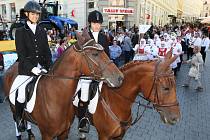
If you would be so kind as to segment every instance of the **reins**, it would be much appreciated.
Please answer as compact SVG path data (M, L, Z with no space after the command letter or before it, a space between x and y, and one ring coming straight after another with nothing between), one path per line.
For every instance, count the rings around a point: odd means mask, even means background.
M156 63L155 67L154 78L152 86L150 90L149 95L148 97L144 97L144 96L139 94L137 95L148 102L146 105L141 103L139 99L139 101L132 100L128 98L117 93L116 91L112 90L115 94L115 95L119 96L124 99L130 102L130 103L134 103L138 105L137 108L136 116L133 122L130 123L129 121L130 121L132 114L129 118L128 121L121 121L112 111L109 106L105 103L102 104L105 106L105 108L114 120L118 121L121 124L127 124L128 127L132 126L138 122L142 117L147 109L156 109L156 107L170 107L180 105L177 102L175 103L159 105L159 98L157 88L157 82L156 84L157 79L161 77L166 77L174 75L172 74L174 73L166 74L157 74L157 70L158 66L159 65L161 61L160 60ZM153 91L155 87L155 97L154 101L153 106L150 106L150 105L152 101L149 99ZM140 106L143 106L144 108L144 109L140 115ZM156 102L156 98L158 103L154 103ZM109 107L106 107L107 105Z

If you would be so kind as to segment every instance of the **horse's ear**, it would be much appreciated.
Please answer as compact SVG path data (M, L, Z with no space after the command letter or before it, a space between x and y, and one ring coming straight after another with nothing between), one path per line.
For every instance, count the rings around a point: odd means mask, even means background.
M172 58L170 58L168 63L171 64L172 63L177 59L178 55L173 56Z
M166 60L170 59L172 56L172 47L167 53L165 57Z
M167 70L169 68L171 63L172 63L177 59L178 55L176 55L172 57L168 59L167 59L163 62L164 66L163 64L162 70Z
M169 65L177 59L178 55L176 55L172 57L172 54L173 48L171 48L170 51L168 51L165 57L165 61L167 64L168 65Z
M83 29L82 35L87 41L91 39L91 37L90 37L88 28L87 27Z
M76 32L77 42L79 46L83 45L84 41L85 43L85 38L78 32Z
M172 49L171 47L170 51L168 51L165 57L165 61L162 63L164 63L163 68L163 70L167 70L171 63L172 63L177 59L178 55L176 55L172 57Z

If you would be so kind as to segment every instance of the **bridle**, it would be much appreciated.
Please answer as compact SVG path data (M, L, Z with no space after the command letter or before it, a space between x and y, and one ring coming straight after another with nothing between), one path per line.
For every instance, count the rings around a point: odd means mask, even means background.
M141 104L139 100L138 105L138 109L137 114L135 120L130 124L133 125L139 121L148 107L148 109L153 109L158 110L159 107L168 107L179 106L179 103L177 101L173 103L164 104L160 104L159 100L159 96L157 86L157 81L161 78L167 78L174 77L174 75L173 71L169 73L157 73L158 69L157 71L159 65L161 61L159 60L158 60L155 66L155 69L153 82L152 86L150 90L149 96L148 97L144 97L144 96L140 94L137 96L139 96L145 100L148 101L147 105L143 104ZM139 115L140 106L143 106L144 108L144 109L141 115ZM152 102L150 98L153 92L154 90L154 101ZM149 105L152 103L152 106Z
M149 96L147 97L145 97L141 95L139 95L140 97L148 101L149 102L153 102L150 99L151 96L154 90L154 97L153 106L156 110L157 108L158 107L168 107L177 106L180 104L177 101L173 103L165 104L160 104L159 96L157 86L157 84L160 78L167 78L174 77L174 75L173 71L169 73L157 73L157 70L159 65L161 61L160 60L156 62L155 68L154 77L152 86L150 90Z
M87 45L94 41L94 39L91 39L88 41L83 45L82 44L82 48L81 46L79 50L75 45L73 46L74 50L82 54L82 55L86 61L91 74L90 77L94 77L95 79L106 80L104 79L106 78L102 77L102 73L105 69L106 71L107 66L113 63L112 59L111 61L110 59L109 61L105 63L103 67L99 67L101 66L93 59L87 54L85 50L90 49L94 49L102 52L104 49L100 44L96 43L92 45ZM94 68L93 64L96 65L97 69L98 67L99 69L98 73L100 74L97 74ZM82 71L81 74L82 76Z
M149 95L148 97L144 97L144 96L139 94L138 96L149 102L146 105L141 103L140 101L133 101L128 98L114 92L116 95L120 96L126 100L132 103L134 102L134 103L138 104L136 116L133 122L131 122L132 114L127 121L123 121L118 118L112 111L113 110L109 109L109 105L107 105L104 99L102 99L102 103L105 108L108 112L111 117L116 121L117 121L123 126L127 128L131 126L132 125L136 124L141 118L147 109L153 109L157 110L158 107L169 107L178 106L179 104L177 101L173 103L165 104L160 104L159 99L157 85L157 81L161 78L167 78L174 77L174 73L173 72L169 73L157 73L158 71L158 67L161 61L159 60L158 60L155 66L155 68L153 82L152 86L150 90ZM150 98L153 92L154 90L154 101L151 101ZM140 115L140 106L143 106L144 108L144 109ZM151 102L154 105L150 106Z
M78 80L81 79L94 80L103 81L106 79L100 74L106 69L108 65L113 63L112 59L105 63L105 64L102 68L98 68L100 69L99 71L100 75L96 73L92 63L98 67L100 67L100 65L87 54L85 50L90 49L95 49L102 52L104 49L101 45L96 43L91 46L89 45L88 44L95 40L93 39L91 39L85 43L82 47L78 48L74 45L72 46L74 50L82 55L82 57L86 60L89 70L90 68L91 74L89 75L84 75L81 69L83 64L81 61L80 68L80 76L76 77L66 76L62 76L54 75L54 71L53 74L51 74L41 73L41 75L57 78L64 79Z

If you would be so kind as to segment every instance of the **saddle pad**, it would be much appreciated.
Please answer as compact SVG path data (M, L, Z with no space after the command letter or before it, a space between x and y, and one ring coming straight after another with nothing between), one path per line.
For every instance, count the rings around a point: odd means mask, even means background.
M98 88L95 96L92 100L91 99L89 104L88 107L88 111L92 114L94 114L96 110L98 102L99 97L99 93ZM73 105L77 107L78 107L79 99L77 92L81 89L81 81L80 79L77 85L77 88L75 94L76 96L73 102ZM102 89L103 82L100 82L99 85L99 89L101 93L101 87Z
M33 77L22 75L18 75L15 79L10 90L9 99L12 104L15 105L15 102L16 92L18 88L23 87L25 89L26 85L31 81ZM35 104L36 96L36 91L39 79L42 77L40 76L39 76L35 84L33 94L31 98L27 104L25 110L30 113L32 112ZM24 92L25 95L25 90L22 92Z

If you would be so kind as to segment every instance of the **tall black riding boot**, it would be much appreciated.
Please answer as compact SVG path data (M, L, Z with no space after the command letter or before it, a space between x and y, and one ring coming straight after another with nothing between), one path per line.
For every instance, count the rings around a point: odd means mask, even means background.
M89 131L90 124L89 120L86 116L87 111L88 107L88 102L84 102L80 100L79 99L78 111L78 115L79 121L78 128L80 132L88 133Z
M22 119L22 116L24 107L24 103L19 103L16 99L15 104L15 120L17 124L17 128L19 132L24 132L25 131L25 127L24 122Z

